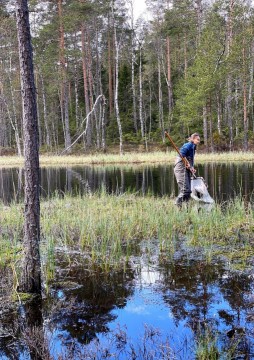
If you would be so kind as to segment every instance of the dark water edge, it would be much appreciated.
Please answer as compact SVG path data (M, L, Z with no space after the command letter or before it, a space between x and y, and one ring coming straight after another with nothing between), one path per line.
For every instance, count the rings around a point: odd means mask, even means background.
M41 198L51 197L57 194L63 195L67 193L74 196L88 192L100 191L103 187L107 192L117 194L125 192L135 193L141 195L152 194L156 196L161 196L166 195L172 197L176 197L178 190L174 177L172 165L158 166L98 166L90 166L59 168L41 168ZM215 164L211 163L203 165L197 165L198 175L204 177L211 196L218 202L227 201L237 196L243 196L247 199L251 198L253 193L254 179L254 163L241 164L237 163L228 164L222 163ZM19 201L23 199L23 185L24 179L22 169L13 168L11 169L0 169L0 198L6 205L12 201Z
M185 248L183 244L177 244L175 253L171 259L159 252L159 243L154 240L149 242L143 241L138 245L137 253L131 256L125 269L105 273L98 268L91 271L86 265L83 255L73 250L57 248L55 267L55 276L41 305L28 303L17 309L1 304L0 351L0 359L30 359L35 339L41 334L53 359L159 359L196 359L197 344L205 337L214 343L221 359L252 359L254 355L254 277L252 269L254 264L252 258L246 271L236 271L228 261L221 256L210 261L196 248ZM38 323L40 310L44 322ZM33 326L36 320L38 325L35 335ZM172 357L163 357L163 350ZM226 357L230 352L233 357Z

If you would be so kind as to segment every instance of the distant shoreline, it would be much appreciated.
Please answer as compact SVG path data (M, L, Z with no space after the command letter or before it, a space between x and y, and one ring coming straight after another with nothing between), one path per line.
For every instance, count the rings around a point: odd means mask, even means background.
M40 166L61 166L84 165L108 165L112 164L117 165L123 165L130 164L128 165L157 164L169 164L173 163L177 152L167 152L157 151L159 152L143 153L127 153L123 155L113 154L101 154L101 153L90 155L71 155L67 156L53 155L40 155ZM235 162L254 162L254 152L223 152L221 153L197 153L195 159L196 164L208 162L228 162L226 163ZM0 156L0 168L9 167L23 167L24 161L24 157L12 156Z

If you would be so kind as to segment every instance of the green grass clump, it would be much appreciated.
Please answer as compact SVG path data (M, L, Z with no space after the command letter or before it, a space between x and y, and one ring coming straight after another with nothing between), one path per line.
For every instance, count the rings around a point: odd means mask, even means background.
M202 248L209 262L216 253L228 257L232 263L237 258L239 268L239 259L245 262L253 255L254 223L253 211L250 205L246 207L246 203L238 198L225 206L216 205L208 211L194 202L180 210L175 206L173 200L167 197L160 198L151 196L143 197L127 194L119 196L112 195L102 192L74 198L67 196L63 199L57 197L41 203L41 239L42 257L49 279L54 279L55 263L56 259L55 248L65 249L66 258L71 265L72 258L68 250L73 249L90 264L97 264L107 270L123 265L132 253L133 249L141 239L159 239L159 251L169 258L173 255L178 242L185 242L186 246ZM11 262L16 262L21 255L21 251L23 231L23 214L22 205L14 205L0 209L1 218L0 241L0 265Z
M204 331L197 334L196 345L196 351L195 351L197 360L215 360L219 359L219 351L217 347L217 339L215 335L207 328L206 327Z

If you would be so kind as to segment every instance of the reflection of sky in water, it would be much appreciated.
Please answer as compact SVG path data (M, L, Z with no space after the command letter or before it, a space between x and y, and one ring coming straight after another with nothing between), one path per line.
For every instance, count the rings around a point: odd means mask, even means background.
M106 279L97 277L92 292L84 292L91 285L89 276L82 280L82 273L77 273L77 278L83 286L75 287L75 290L65 289L57 289L53 291L55 302L52 309L47 305L44 312L44 324L45 334L50 343L50 350L53 358L57 359L71 348L73 357L84 349L86 339L92 340L85 348L90 350L112 346L111 351L117 350L116 345L110 337L122 330L127 336L128 342L136 346L141 346L143 340L146 327L159 330L160 335L157 341L158 345L168 340L171 348L177 355L176 359L195 360L195 334L198 327L205 324L217 333L218 345L221 352L228 340L227 333L234 326L246 329L246 336L250 345L250 355L253 351L253 322L247 318L248 313L253 307L248 308L248 302L244 302L253 292L253 277L236 272L232 273L220 263L208 264L198 260L192 260L190 265L186 266L185 257L181 257L163 266L158 266L157 254L155 250L152 259L152 265L148 266L147 259L143 256L141 261L137 256L126 278L121 271L120 276L115 278L110 277L112 283ZM28 355L24 352L19 354L19 360L29 360ZM8 356L2 355L0 345L0 360L8 360ZM116 359L127 360L125 352ZM53 312L56 305L60 305L60 311ZM101 293L102 288L110 290ZM119 284L114 283L118 278ZM125 292L126 287L131 290ZM69 309L66 314L65 308Z
M235 318L233 325L241 327L246 327L246 312L242 310L239 315L236 310L232 309L229 303L225 298L219 287L215 284L205 285L205 292L209 295L209 299L202 296L203 283L197 286L198 296L197 294L198 305L194 306L191 300L186 299L184 306L187 316L176 320L169 303L172 290L167 293L160 291L160 283L163 282L163 277L160 272L144 266L144 270L137 276L134 293L127 298L126 306L122 308L115 307L111 312L117 318L106 325L113 334L120 329L127 332L127 337L132 344L136 345L140 343L144 334L144 329L146 325L159 330L161 335L160 340L165 341L168 337L172 349L177 352L181 349L182 359L194 359L194 351L195 343L190 323L191 316L190 315L192 311L198 311L200 324L204 319L207 324L211 323L215 324L215 328L225 337L227 332L232 326L223 322L219 315L220 310L226 312ZM53 333L55 351L63 349L71 340L68 332L56 329ZM107 345L107 338L104 333L97 333L97 339L99 339L102 347ZM218 343L219 348L222 348L222 343ZM124 356L118 359L126 359ZM80 344L75 345L78 349ZM49 337L51 339L52 333Z
M186 325L186 321L181 321L176 327L174 323L174 318L169 308L165 304L160 294L156 293L152 288L137 289L132 297L128 301L127 306L123 309L117 309L113 311L117 316L116 322L110 325L110 330L115 330L117 325L121 327L126 326L133 341L139 341L144 331L144 325L146 324L160 330L162 338L166 339L166 337L177 333L179 335L174 340L176 346L179 345L178 341L184 341L187 337L190 339L192 335L191 330Z

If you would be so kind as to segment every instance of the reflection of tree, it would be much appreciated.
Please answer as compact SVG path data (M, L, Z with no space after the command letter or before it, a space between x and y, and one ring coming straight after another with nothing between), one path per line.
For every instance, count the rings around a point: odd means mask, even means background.
M0 308L0 358L15 359L19 359L22 353L22 358L30 358L34 360L46 360L50 358L46 342L44 338L44 334L42 314L42 308L41 297L39 296L34 297L24 303L21 301L13 302L10 291L12 287L11 281L12 277L10 273L7 269L0 269L0 295L1 299Z
M134 276L132 272L113 271L109 274L103 273L98 269L91 273L82 266L76 266L68 271L68 275L61 276L58 275L55 280L55 284L53 294L51 301L48 305L51 319L50 326L51 330L58 329L64 334L65 340L77 339L81 344L86 344L96 337L96 333L104 333L109 331L108 324L116 318L112 313L113 308L120 308L126 305L127 299L133 292L133 280ZM61 268L65 267L65 264L61 260ZM78 280L78 284L72 282L74 279Z
M215 295L212 290L212 286L221 275L223 271L222 265L214 267L212 264L207 264L202 261L189 261L185 256L176 261L171 266L167 265L163 267L164 277L164 290L163 288L165 302L170 305L171 309L176 321L179 321L187 318L189 323L194 327L197 322L201 323L208 320L208 308L214 299Z
M49 352L47 341L45 340L44 333L42 311L42 299L40 295L34 297L25 303L23 307L23 324L21 324L22 332L22 336L25 342L31 359L34 360L47 360L51 359Z
M214 334L219 334L220 329L224 329L219 339L224 348L227 349L234 343L235 351L241 351L241 353L248 354L249 349L246 345L248 342L248 333L243 330L243 326L246 322L246 311L248 307L246 296L253 286L253 280L244 274L239 275L235 273L225 270L223 263L209 264L200 260L189 260L184 256L182 256L171 264L162 264L162 269L164 277L162 288L163 296L165 303L169 305L176 322L185 321L198 337L201 331L207 329L207 325ZM229 311L219 307L220 299L225 307L227 302L231 309ZM228 336L241 333L237 339L230 340ZM217 314L215 313L214 304L218 304ZM227 326L227 331L222 325Z
M155 195L174 195L177 185L174 179L173 166L155 165L157 166L108 166L101 167L83 166L68 168L41 168L41 193L43 197L53 194L57 191L62 194L69 190L73 195L82 193L88 189L93 192L99 190L103 184L104 188L110 193L121 193L127 190L133 192L139 192L143 194L151 193ZM222 201L233 198L237 195L243 194L248 200L252 192L253 176L253 166L244 164L239 165L233 164L212 164L198 165L199 175L204 176L209 186L209 191L212 197L217 200ZM0 172L0 197L5 203L9 203L13 198L19 199L22 180L22 169L2 169ZM23 197L23 190L21 194Z

